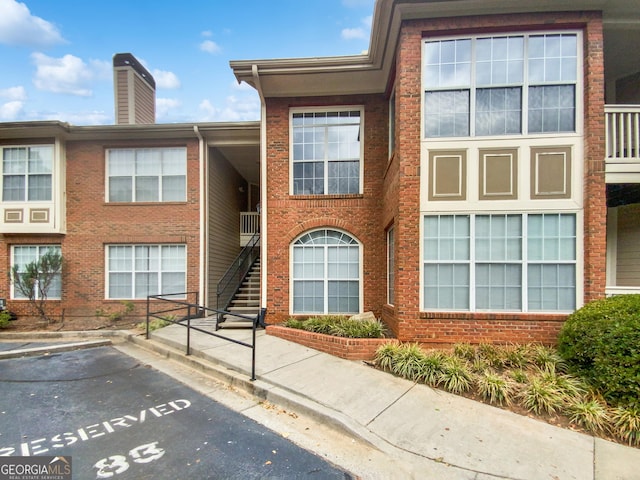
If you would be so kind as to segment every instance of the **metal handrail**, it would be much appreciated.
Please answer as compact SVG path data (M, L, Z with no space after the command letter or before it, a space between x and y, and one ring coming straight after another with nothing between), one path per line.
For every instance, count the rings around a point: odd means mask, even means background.
M219 318L230 312L213 309L193 303L187 301L190 295L195 295L196 299L198 298L198 292L187 292L177 294L151 295L147 296L146 338L148 341L150 332L150 320L153 318L160 319L175 325L180 325L187 328L186 351L186 355L191 355L191 331L193 330L252 349L251 381L256 379L255 371L256 351L256 333L257 327L263 323L265 311L263 308L257 315L248 315L234 314L234 316L243 318L252 322L252 339L251 343L244 342L195 326L191 325L191 320L195 318L201 318L208 312ZM172 307L164 307L160 310L151 311L152 301L156 303L163 302L169 303ZM171 296L180 296L181 300L174 300L165 298ZM183 315L176 315L175 312L183 313Z
M227 309L231 302L234 296L238 291L244 279L255 261L259 255L259 249L260 233L256 232L232 263L220 280L217 285L216 293L217 297L216 304L217 309L223 311Z

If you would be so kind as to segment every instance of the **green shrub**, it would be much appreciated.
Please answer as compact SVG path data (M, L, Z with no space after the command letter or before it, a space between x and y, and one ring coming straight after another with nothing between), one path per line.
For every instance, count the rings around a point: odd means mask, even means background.
M0 328L5 328L9 325L12 318L12 314L8 311L7 310L3 310L1 311L0 312Z
M604 396L607 401L614 405L640 408L640 330L640 295L622 295L595 301L581 308L568 317L559 335L558 351L571 367Z
M382 345L377 349L375 354L374 361L376 365L380 368L384 370L390 371L393 364L394 360L399 354L401 346L397 343L393 342L389 342Z
M612 421L611 432L620 438L631 446L640 446L640 408L634 407L617 407L611 413Z
M544 380L543 378L537 376L530 379L530 383L523 388L519 395L523 406L528 410L537 414L545 413L552 414L562 406L564 398L563 394L555 384Z
M311 332L350 338L385 338L385 327L383 323L377 320L353 320L348 317L339 315L322 316L312 317L305 320L291 318L284 322L283 325L290 328L295 328Z
M447 356L440 351L434 350L425 353L425 357L422 364L422 369L418 378L418 380L426 384L434 387L439 384L441 377L445 370Z
M451 393L457 394L461 394L470 390L472 386L472 382L471 373L464 362L457 357L451 356L446 359L443 366L443 371L439 379L440 385L446 390Z
M498 374L487 371L475 378L478 394L486 401L492 404L504 405L502 404L510 405L513 388L510 382Z
M603 431L607 426L609 419L606 404L594 398L584 400L580 399L570 403L567 408L567 412L571 421L583 427L593 433L597 433Z
M402 345L392 363L391 369L393 373L404 378L415 381L420 377L423 370L423 363L425 359L425 353L418 344L412 343Z

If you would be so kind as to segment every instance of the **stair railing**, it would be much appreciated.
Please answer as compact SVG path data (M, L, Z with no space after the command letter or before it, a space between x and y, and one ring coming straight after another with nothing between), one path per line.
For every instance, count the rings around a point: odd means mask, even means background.
M231 303L233 298L240 288L242 283L256 259L258 258L260 249L259 245L260 237L259 232L256 232L251 238L236 258L217 284L216 294L217 296L217 310L226 311Z

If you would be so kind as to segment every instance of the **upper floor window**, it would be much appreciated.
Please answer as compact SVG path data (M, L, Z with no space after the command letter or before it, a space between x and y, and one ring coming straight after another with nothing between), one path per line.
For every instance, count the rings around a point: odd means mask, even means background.
M7 202L19 202L52 201L52 195L53 146L49 145L34 146L2 147L2 201Z
M578 41L576 33L555 33L435 40L426 40L424 44L424 64L423 68L425 137L447 137L485 136L566 132L574 132L576 128L576 93L578 74Z
M108 195L108 202L186 202L186 148L142 148L140 149L112 149L107 151Z
M292 143L293 195L356 194L361 193L361 168L362 158L361 139L362 114L360 110L345 110L293 112L291 121Z

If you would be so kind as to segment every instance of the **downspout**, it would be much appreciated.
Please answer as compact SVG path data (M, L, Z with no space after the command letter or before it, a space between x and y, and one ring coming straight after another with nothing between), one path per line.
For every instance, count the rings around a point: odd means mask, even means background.
M198 288L199 296L199 304L208 307L209 302L208 295L208 260L209 254L208 237L208 216L209 212L208 197L208 186L207 181L208 165L205 142L197 124L193 126L195 135L199 138L199 181L200 203L199 207L200 217L199 223L200 227L200 232L199 239L200 243L199 254L199 284Z
M268 267L266 251L268 242L267 241L268 236L267 225L268 206L267 203L267 155L266 151L267 147L266 136L266 105L258 71L258 67L255 63L252 67L252 75L254 80L254 84L260 98L261 107L260 126L260 229L261 270L260 283L260 305L261 309L266 309Z

